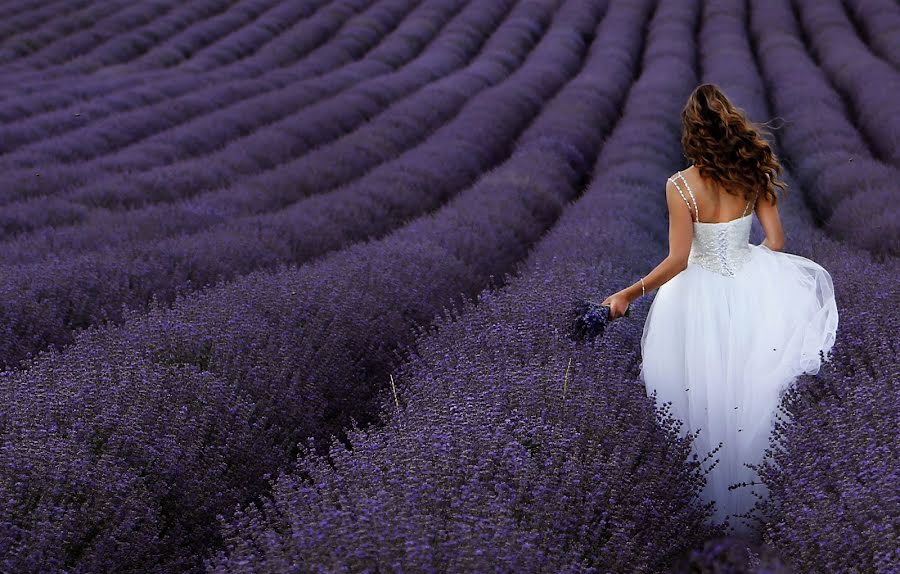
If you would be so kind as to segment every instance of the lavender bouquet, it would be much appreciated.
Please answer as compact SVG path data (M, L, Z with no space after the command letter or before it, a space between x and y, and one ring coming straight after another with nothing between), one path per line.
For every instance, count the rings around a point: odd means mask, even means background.
M604 305L595 299L587 298L578 298L574 308L574 317L571 323L571 332L573 337L577 340L590 340L602 335L605 329L610 322L609 314L611 309L608 305ZM630 316L631 307L629 306L622 316Z

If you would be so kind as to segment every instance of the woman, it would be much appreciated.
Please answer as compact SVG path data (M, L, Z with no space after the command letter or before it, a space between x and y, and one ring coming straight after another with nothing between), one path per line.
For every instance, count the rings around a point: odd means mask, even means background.
M693 452L701 459L718 447L702 493L703 502L716 501L715 520L728 522L738 532L749 533L749 524L732 515L747 515L757 498L768 495L755 472L744 464L762 463L781 394L800 373L817 374L822 360L829 360L839 321L831 275L810 259L782 252L784 236L777 207L776 188L788 189L777 177L782 171L771 148L758 130L715 84L701 84L692 92L682 112L682 146L691 166L667 179L666 194L669 216L669 255L638 282L606 298L612 320L622 315L633 300L658 288L645 322L641 343L642 358L641 377L649 397L656 391L658 404L671 401L672 414L683 422L681 433L701 431L693 442ZM760 246L748 243L753 211L757 216L767 236Z

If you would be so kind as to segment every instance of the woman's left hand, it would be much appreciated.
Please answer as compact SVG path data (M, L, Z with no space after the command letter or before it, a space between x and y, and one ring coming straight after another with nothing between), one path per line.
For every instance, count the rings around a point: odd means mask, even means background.
M610 306L609 320L614 320L624 315L625 311L628 309L630 302L624 294L620 291L606 298L601 304Z

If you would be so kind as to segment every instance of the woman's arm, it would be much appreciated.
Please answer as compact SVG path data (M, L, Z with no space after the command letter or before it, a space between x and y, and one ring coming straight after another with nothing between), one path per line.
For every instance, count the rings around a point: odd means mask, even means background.
M672 183L668 181L665 189L669 216L669 254L643 278L643 283L639 280L628 287L607 298L603 303L611 306L610 318L616 318L622 315L630 302L650 292L664 284L686 268L693 238L693 223L690 209Z
M756 203L755 210L765 233L765 239L760 245L764 246L774 251L779 251L783 250L785 242L785 236L777 207L770 202L764 194Z

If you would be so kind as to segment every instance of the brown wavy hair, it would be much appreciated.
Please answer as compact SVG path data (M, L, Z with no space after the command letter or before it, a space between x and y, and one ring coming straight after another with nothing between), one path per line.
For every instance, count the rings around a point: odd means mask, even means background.
M773 204L777 204L776 188L780 188L783 194L787 194L787 185L779 179L782 169L771 146L763 136L767 132L762 125L749 120L744 110L734 105L717 85L712 83L703 83L694 89L682 111L682 136L681 141L685 157L693 163L703 177L712 181L729 193L736 194L742 193L749 201L757 190L766 195Z

